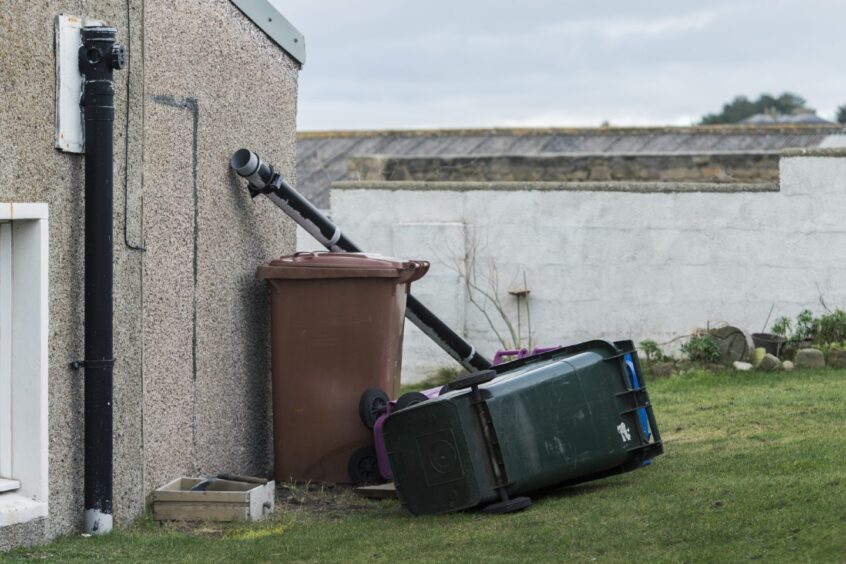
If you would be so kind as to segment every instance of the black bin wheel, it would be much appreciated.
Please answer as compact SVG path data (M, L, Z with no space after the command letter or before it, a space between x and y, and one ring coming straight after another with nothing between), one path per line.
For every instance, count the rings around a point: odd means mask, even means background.
M480 385L490 381L498 375L495 370L482 370L458 378L449 383L448 386L449 390L458 390Z
M426 401L429 399L426 395L420 392L409 392L399 397L396 403L395 410L398 411Z
M353 452L348 462L348 471L351 482L356 485L369 484L375 484L382 481L379 471L376 451L374 447L369 446L362 447Z
M516 497L507 500L493 503L488 505L483 508L483 512L493 514L503 514L515 512L528 508L531 504L531 499L528 497Z
M360 398L359 407L359 412L360 418L365 426L370 429L374 427L376 420L387 411L387 408L389 399L386 393L380 389L373 388L365 391Z

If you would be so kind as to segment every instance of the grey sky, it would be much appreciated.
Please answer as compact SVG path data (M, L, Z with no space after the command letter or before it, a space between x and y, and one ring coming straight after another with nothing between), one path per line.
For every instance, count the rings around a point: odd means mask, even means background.
M841 55L846 51L846 2L839 0L717 0L708 1L618 0L595 1L545 0L499 1L463 0L275 0L286 17L305 34L308 59L300 76L299 129L351 129L508 126L595 126L608 119L613 125L690 124L739 93L754 97L763 92L777 94L787 90L803 95L822 117L832 119L837 106L846 103L846 69Z

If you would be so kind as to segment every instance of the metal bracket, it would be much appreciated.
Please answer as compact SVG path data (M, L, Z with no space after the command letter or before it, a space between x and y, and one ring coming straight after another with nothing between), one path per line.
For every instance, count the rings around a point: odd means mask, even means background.
M56 61L55 148L64 152L81 154L85 153L83 122L80 105L83 80L79 68L79 49L82 44L81 35L82 28L88 26L106 26L103 21L91 18L64 14L56 15L54 26Z
M248 189L251 199L263 194L266 195L278 192L284 182L284 177L282 174L274 172L273 176L270 181L262 188L257 187L251 183L248 184Z
M115 359L109 359L107 360L75 360L69 363L69 367L74 370L78 370L82 368L94 368L111 367L114 365Z

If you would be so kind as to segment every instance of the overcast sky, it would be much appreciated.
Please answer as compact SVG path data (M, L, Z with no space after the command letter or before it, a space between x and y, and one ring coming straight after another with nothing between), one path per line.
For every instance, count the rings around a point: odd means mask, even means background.
M763 92L777 94L787 90L802 95L821 116L832 120L837 106L846 103L846 1L840 0L593 0L451 0L274 0L286 17L306 36L307 61L300 75L298 127L302 130L511 126L595 126L607 119L612 125L691 124L740 93L754 98Z

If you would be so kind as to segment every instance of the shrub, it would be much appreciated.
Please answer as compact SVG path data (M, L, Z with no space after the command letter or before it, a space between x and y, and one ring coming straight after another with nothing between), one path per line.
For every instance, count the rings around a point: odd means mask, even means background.
M640 347L644 353L648 362L657 362L666 360L666 356L656 341L652 340L645 340L640 342Z
M842 310L838 309L831 313L822 315L815 323L816 329L816 342L823 344L843 342L846 338L846 313Z
M818 346L834 343L840 343L846 341L846 311L839 309L816 318L811 311L806 309L797 316L795 324L788 317L779 317L772 326L772 332L787 338L787 348L795 350L805 343L811 342Z
M686 354L690 360L696 362L715 363L719 361L720 355L720 349L719 344L715 338L710 335L704 334L702 335L694 335L685 343L681 347L682 352Z

